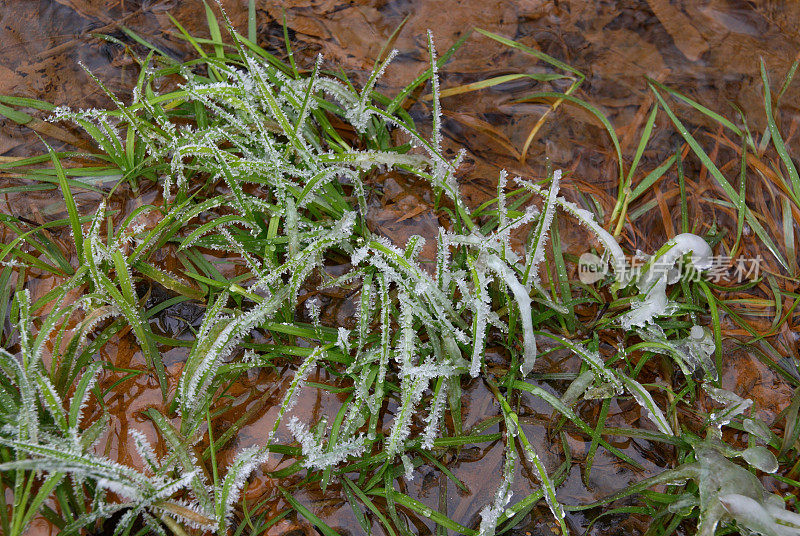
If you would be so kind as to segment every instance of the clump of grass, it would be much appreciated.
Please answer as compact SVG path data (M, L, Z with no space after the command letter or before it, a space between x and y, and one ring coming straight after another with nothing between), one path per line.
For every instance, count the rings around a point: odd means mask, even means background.
M1 279L18 287L9 310L15 330L3 333L0 428L2 482L14 496L10 510L0 503L0 520L5 534L22 534L36 515L44 516L66 534L92 529L99 519L118 514L117 533L130 533L142 524L157 533L261 533L288 513L269 518L240 497L249 475L273 456L296 459L281 475L303 475L300 486L339 486L365 533L376 519L387 534L410 534L409 518L426 518L442 529L473 535L505 532L518 524L543 499L562 533L569 533L568 512L598 505L564 505L556 495L571 462L549 471L526 434L517 403L524 393L541 398L598 446L632 466L639 464L604 438L608 435L640 437L681 448L683 464L608 499L605 503L654 485L694 479L695 484L678 484L644 512L668 520L672 530L699 506L699 530L712 535L719 521L731 519L753 531L779 535L798 528L796 515L784 510L750 473L728 459L740 455L754 468L775 473L779 461L762 445L738 452L721 442L720 427L735 424L744 427L753 439L774 446L777 438L753 417L743 417L748 402L718 387L715 367L694 296L713 297L702 282L682 281L680 292L667 292L667 278L653 276L654 263L690 255L697 268L708 268L709 244L688 232L667 243L640 272L630 267L620 246L589 211L559 196L561 172L553 172L544 184L500 174L497 199L473 209L463 201L455 175L461 156L449 161L442 153L438 69L459 44L439 58L429 34L430 68L392 99L377 92L374 85L394 55L382 54L360 92L342 75L323 72L321 60L305 72L281 61L209 13L210 43L202 43L179 28L200 57L181 65L154 48L145 59L130 105L107 93L117 107L109 110L52 110L53 119L77 122L99 147L93 167L63 167L66 155L54 153L14 163L29 180L59 185L68 216L27 231L24 220L6 215L3 222L18 236L0 249ZM93 447L106 430L107 416L85 419L81 410L93 397L101 407L105 393L96 383L104 364L96 356L108 341L131 331L147 365L137 373L153 375L159 385L165 408L146 411L159 435L160 457L142 433L133 432L140 466L130 467L96 453ZM396 489L397 479L412 479L418 465L431 462L457 486L464 486L441 462L447 449L500 440L506 451L502 479L491 503L481 510L479 526L467 527ZM441 221L433 271L421 257L422 236L399 245L370 231L367 222L370 171L392 169L427 182L438 196ZM228 390L249 370L271 367L286 355L297 365L269 434L222 466L218 453L234 441L241 423L215 437L214 420L226 403ZM704 441L678 424L672 388L636 379L646 360L657 351L673 357L688 377L681 400L703 389L726 407L711 417ZM593 288L570 280L560 247L558 212L587 228L614 270ZM98 192L108 199L122 183L135 190L145 181L160 182L164 205L143 205L128 214L115 214L104 201L90 217L79 214L72 192L94 175L120 177L116 187ZM585 422L574 409L579 399L611 399L630 395L651 423L648 427L614 430ZM502 409L496 433L462 428L461 377L481 377ZM559 398L536 381L537 338L545 338L580 357L581 370L570 372L570 387ZM326 325L310 300L311 323L302 322L297 310L302 293L332 286L355 294L355 326ZM348 395L331 421L307 422L295 415L285 423L298 444L277 444L276 433L303 389L327 389ZM155 334L149 320L166 306L192 300L205 306L203 320L188 342ZM432 91L432 136L423 136L403 106L410 93L430 79ZM577 333L576 303L602 305L609 301L614 309L593 331ZM30 304L25 279L42 272L59 276L64 283ZM511 505L515 467L527 463L540 488ZM597 331L608 328L639 337L610 356L601 355ZM286 489L277 490L292 510L328 535L336 532ZM162 356L169 347L189 346L174 391ZM507 363L500 372L487 370L485 355L491 342L507 348ZM140 290L155 283L173 293L166 303L148 308ZM61 226L70 229L74 249L62 252L47 231ZM239 261L240 273L226 277L209 259L211 255ZM344 388L308 381L310 373L324 365ZM159 265L158 252L168 247L183 268L180 274ZM157 81L178 75L180 88L159 93ZM512 247L511 236L529 231L524 252ZM615 213L622 220L634 196L626 194ZM137 222L146 213L159 216L149 229ZM405 144L393 144L392 131L401 131ZM332 265L347 267L340 276L329 276ZM699 385L692 375L705 370L706 381ZM28 169L49 160L53 167Z

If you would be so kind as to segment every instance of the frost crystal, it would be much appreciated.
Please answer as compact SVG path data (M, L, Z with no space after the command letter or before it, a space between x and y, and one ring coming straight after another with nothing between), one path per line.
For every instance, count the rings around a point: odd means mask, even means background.
M302 453L305 458L304 465L309 468L320 470L337 465L349 457L356 457L363 453L365 449L363 434L343 440L338 440L335 445L328 442L327 446L317 437L301 422L296 417L292 417L287 426L295 438L301 445Z
M503 476L502 482L496 491L493 503L487 505L480 511L481 521L479 528L479 536L494 536L501 515L504 514L506 507L510 501L513 494L511 488L514 478L518 457L513 449L507 450L506 461L504 465Z

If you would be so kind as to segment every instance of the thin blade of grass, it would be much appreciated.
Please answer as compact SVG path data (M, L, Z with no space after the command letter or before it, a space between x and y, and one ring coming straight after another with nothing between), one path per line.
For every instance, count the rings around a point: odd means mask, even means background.
M286 490L278 485L279 490L289 504L302 516L318 529L325 536L340 536L337 532L328 525L296 499Z
M800 176L788 152L774 118L772 106L772 100L770 88L770 83L764 62L762 57L760 64L760 70L764 94L764 103L767 122L773 144L781 159L788 173L794 194L794 200L796 204L800 205Z
M554 99L563 100L577 105L587 110L599 120L608 133L614 147L617 158L620 189L624 184L624 164L621 149L616 132L612 125L609 121L596 107L584 100L565 93L549 92L535 92L513 102L525 102L533 100L548 99Z
M669 107L655 87L651 84L651 89L679 132L692 149L701 162L709 171L735 206L740 202L739 196L735 190L696 140L690 133ZM789 265L759 221L748 208L746 212L746 219L757 235L784 268L789 269Z
M83 250L83 233L79 214L62 166L59 159L51 147L42 140L47 148L58 178L61 190L68 212L71 229L76 250L79 256Z

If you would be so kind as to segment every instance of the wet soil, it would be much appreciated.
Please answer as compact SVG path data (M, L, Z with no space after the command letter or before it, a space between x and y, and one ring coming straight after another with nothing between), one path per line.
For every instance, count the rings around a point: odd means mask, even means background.
M730 118L743 109L751 128L763 131L765 124L759 67L762 57L776 84L800 52L800 3L784 0L646 0L567 1L511 0L384 1L290 0L284 2L258 1L258 38L261 45L282 55L284 11L296 62L307 67L320 52L327 67L342 67L355 81L363 81L385 42L405 17L409 18L394 45L400 52L379 89L391 95L428 67L425 32L430 27L442 52L474 25L505 36L567 62L587 75L578 95L598 108L614 126L628 165L635 151L642 126L654 102L645 77L656 79ZM80 108L111 104L80 66L81 62L125 100L139 72L128 48L141 49L124 29L130 29L179 60L191 57L191 47L179 38L167 14L171 13L194 36L208 36L202 2L169 0L7 0L0 3L0 94L36 98ZM446 143L453 151L466 146L469 155L460 180L471 205L493 197L500 168L525 177L543 177L549 165L568 171L565 187L573 198L584 194L609 215L616 197L617 167L613 146L598 119L577 106L560 106L543 125L523 162L519 155L530 130L551 105L516 101L534 91L567 89L559 83L512 82L489 90L444 98ZM637 439L610 436L609 441L643 466L641 470L624 465L600 447L588 478L582 466L592 443L567 426L554 433L558 420L551 408L534 397L522 398L525 431L551 472L564 462L563 444L568 444L573 462L558 497L566 504L589 503L668 467L675 461L671 448ZM431 467L423 467L403 492L434 508L446 505L446 514L463 525L476 526L479 509L489 501L500 478L503 447L500 441L460 450L447 465L469 490L456 489ZM379 178L384 195L370 207L369 227L401 244L412 234L431 235L438 224L424 188L389 174ZM229 411L219 418L220 428L249 414L245 428L224 457L267 436L286 382L289 359L275 370L252 375L235 386ZM503 74L553 71L533 58L474 33L441 72L443 89ZM781 376L732 342L727 345L723 386L753 398L760 415L769 423L788 403L792 388ZM105 403L113 418L112 429L100 448L122 462L134 463L127 430L136 426L156 441L156 432L142 411L161 403L157 387L144 375L131 377ZM679 206L674 169L654 188L655 207L622 232L625 249L652 251L676 232L672 222ZM362 533L336 485L322 493L317 490L300 491L295 496L343 534ZM685 171L693 189L691 209L702 227L731 225L731 214L702 200L716 188L700 165L688 158ZM662 113L639 168L642 175L686 147ZM693 109L674 104L722 167L739 159L719 135L716 124ZM0 197L0 210L47 219L57 217L63 207L51 192ZM467 430L501 413L481 380L464 382L464 425ZM39 154L43 147L31 130L0 119L0 156L9 158ZM189 303L165 311L152 321L157 332L179 338L202 314L202 305ZM123 370L145 367L129 334L114 337L101 356ZM799 102L797 84L783 96L780 118L790 152L798 153ZM642 534L648 519L625 515L605 517L589 531L597 535ZM608 427L649 427L635 404L613 401L609 408ZM297 406L317 418L343 401L337 396L308 389ZM577 371L577 359L556 353L536 364L538 374ZM586 236L565 218L560 222L565 250L578 255L584 251ZM515 534L551 534L546 509L535 510ZM781 354L798 356L793 318L773 340ZM246 496L254 501L275 491L275 483L264 474L254 475ZM158 202L158 187L117 199L125 213L137 204ZM274 526L270 534L314 533L304 521L290 517ZM246 33L246 0L223 2L235 26ZM515 498L536 490L535 478L521 467L514 486ZM569 514L570 527L581 534L598 512ZM167 351L167 366L174 379L186 350L178 347ZM60 282L53 277L29 283L34 300ZM600 403L583 402L576 409L587 422L596 423ZM89 213L99 198L91 193L76 196L81 211ZM768 219L775 211L768 193L753 201ZM423 99L411 110L424 126L428 111ZM332 297L338 308L330 314L347 321L348 308ZM108 372L101 383L108 387L127 374ZM419 534L431 532L431 522L414 519ZM565 382L542 382L552 393L564 390ZM313 381L335 383L322 369ZM148 299L158 304L163 289L153 289ZM276 513L286 506L277 499L267 506ZM745 336L729 324L728 336ZM63 140L53 139L56 149L68 147ZM765 310L767 327L776 311ZM485 433L499 431L495 423Z

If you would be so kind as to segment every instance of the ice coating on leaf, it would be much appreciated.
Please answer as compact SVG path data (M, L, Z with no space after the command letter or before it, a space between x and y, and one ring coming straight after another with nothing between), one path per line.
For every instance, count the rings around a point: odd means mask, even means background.
M716 343L713 335L710 330L701 326L695 325L691 329L690 337L682 341L686 347L686 352L695 368L699 365L705 373L707 378L713 381L717 381L719 377L713 357L716 347Z
M599 352L590 350L584 346L558 336L551 336L551 338L560 342L579 356L584 362L590 366L594 374L597 379L606 383L611 389L611 395L617 395L623 393L623 382L617 377L621 374L614 371L605 366Z
M769 494L766 498L763 504L772 517L780 524L794 529L800 533L800 514L787 510L784 500L779 496L775 494Z
M677 514L686 517L691 513L692 509L699 505L698 499L692 494L687 492L682 494L678 499L670 503L667 508L669 512Z
M683 484L689 478L695 481L699 489L700 514L697 529L698 536L713 536L719 524L731 519L735 520L739 526L750 531L773 536L797 536L800 530L800 515L787 511L781 498L766 491L758 478L749 471L725 457L738 454L727 445L712 437L718 434L710 433L703 441L690 437L696 461L682 464L674 469L668 470L653 479L653 483ZM715 432L710 427L707 432ZM788 528L792 531L784 532Z
M400 307L399 323L400 325L400 335L395 355L395 359L408 375L409 369L413 366L417 337L418 339L414 324L415 305L408 293L402 291L398 293L398 299Z
M595 375L594 371L590 370L586 370L571 382L569 386L562 396L561 401L568 407L576 403L594 381Z
M649 392L637 381L621 373L618 373L627 390L635 399L639 405L645 412L646 417L655 424L659 431L667 435L675 435L661 409L656 404Z
M765 442L771 441L773 435L769 427L761 420L754 418L744 418L742 423L744 430Z
M767 536L800 536L800 523L790 526L776 520L768 509L763 506L759 501L747 496L733 493L719 497L720 502L730 516L743 526L752 531ZM800 515L797 520L800 521Z
M669 314L673 306L666 295L667 284L675 281L670 281L669 272L680 258L689 253L692 265L699 270L710 269L712 262L712 251L708 244L699 236L689 233L683 233L668 241L664 247L668 248L664 253L651 259L649 268L639 276L637 283L638 289L645 294L643 301L633 302L631 311L624 316L621 322L624 328L629 329L636 327L642 327L652 322L656 317Z
M713 400L724 405L724 409L713 412L709 415L709 420L717 425L718 428L729 423L735 417L743 413L753 404L752 400L743 398L732 392L706 383L703 388Z
M745 449L741 454L742 457L747 463L756 468L767 473L775 473L778 469L778 462L775 456L769 450L762 446L756 445Z
M536 340L533 330L531 311L531 299L527 290L508 266L495 255L488 255L485 261L488 267L496 273L506 284L512 292L520 312L520 321L522 325L524 350L523 355L523 361L519 368L524 378L533 370L537 354Z
M649 324L644 327L635 330L648 346L649 350L659 353L670 355L674 358L684 375L689 378L697 369L702 369L706 379L714 381L718 380L718 374L713 356L716 346L713 335L709 329L704 327L695 325L691 329L697 337L691 336L676 340L669 340L661 327L656 324Z
M576 343L554 335L550 337L558 341L571 350L590 366L591 370L585 372L572 383L562 398L566 405L573 404L582 393L587 398L607 398L620 395L624 390L630 393L644 412L646 417L655 424L658 430L667 435L675 435L666 418L666 417L648 391L637 381L620 370L616 370L606 367L598 352L594 352ZM603 382L599 387L591 387L592 376Z
M700 503L701 509L698 527L698 534L705 536L712 536L719 522L726 517L727 513L720 502L720 497L733 493L741 494L757 500L763 499L763 488L759 480L752 474L738 465L728 460L712 445L702 445L695 448L697 463L696 468L690 467L692 471L692 477L698 484L700 488Z

